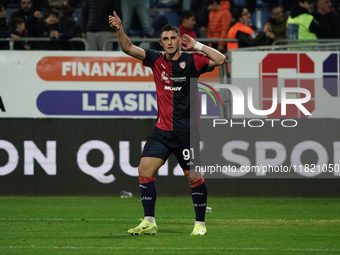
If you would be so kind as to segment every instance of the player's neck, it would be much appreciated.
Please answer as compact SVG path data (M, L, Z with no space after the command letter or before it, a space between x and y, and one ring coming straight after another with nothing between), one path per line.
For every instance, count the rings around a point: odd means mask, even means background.
M179 50L175 53L174 54L170 54L166 53L166 56L167 60L176 60L180 57L181 53Z

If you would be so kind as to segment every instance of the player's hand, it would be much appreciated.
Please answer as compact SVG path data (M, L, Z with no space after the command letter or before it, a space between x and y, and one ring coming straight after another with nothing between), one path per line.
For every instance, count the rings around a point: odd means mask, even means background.
M109 15L109 24L111 28L115 28L116 30L120 30L122 26L122 24L121 20L118 16L116 12L114 10L113 15L115 16Z
M184 34L181 39L182 43L182 48L185 50L190 50L195 46L196 42L193 38L186 34Z

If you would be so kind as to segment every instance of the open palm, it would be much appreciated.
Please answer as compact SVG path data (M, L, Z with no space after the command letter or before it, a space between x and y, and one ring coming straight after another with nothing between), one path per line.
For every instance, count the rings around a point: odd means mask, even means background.
M195 46L196 42L193 38L186 34L185 33L182 37L182 48L185 50L190 50Z

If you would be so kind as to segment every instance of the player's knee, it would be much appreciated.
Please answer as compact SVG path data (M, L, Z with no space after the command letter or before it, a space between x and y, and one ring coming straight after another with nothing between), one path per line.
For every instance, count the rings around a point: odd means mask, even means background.
M186 177L189 183L194 183L195 182L195 178L192 178L192 177L189 172L190 171L186 171L185 173L185 177Z
M145 168L143 166L139 166L138 168L138 172L139 176L145 176L146 171L147 172Z
M142 166L141 164L138 168L138 172L139 176L146 177L152 177L154 174L154 170L153 172L150 168Z
M194 183L199 180L202 176L201 176L200 172L196 172L192 170L184 170L183 172L189 183L190 184Z

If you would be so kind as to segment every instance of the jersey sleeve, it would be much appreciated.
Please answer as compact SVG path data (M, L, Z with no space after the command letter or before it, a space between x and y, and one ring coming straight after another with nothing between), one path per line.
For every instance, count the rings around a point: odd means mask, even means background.
M196 69L199 74L202 74L209 71L211 71L215 68L209 68L208 66L210 59L205 55L201 53L195 52L194 54L193 52L194 61Z
M146 66L147 66L153 69L154 65L154 64L156 61L161 55L161 53L157 51L150 49L146 50L145 49L146 56L144 60L143 61L143 65Z

